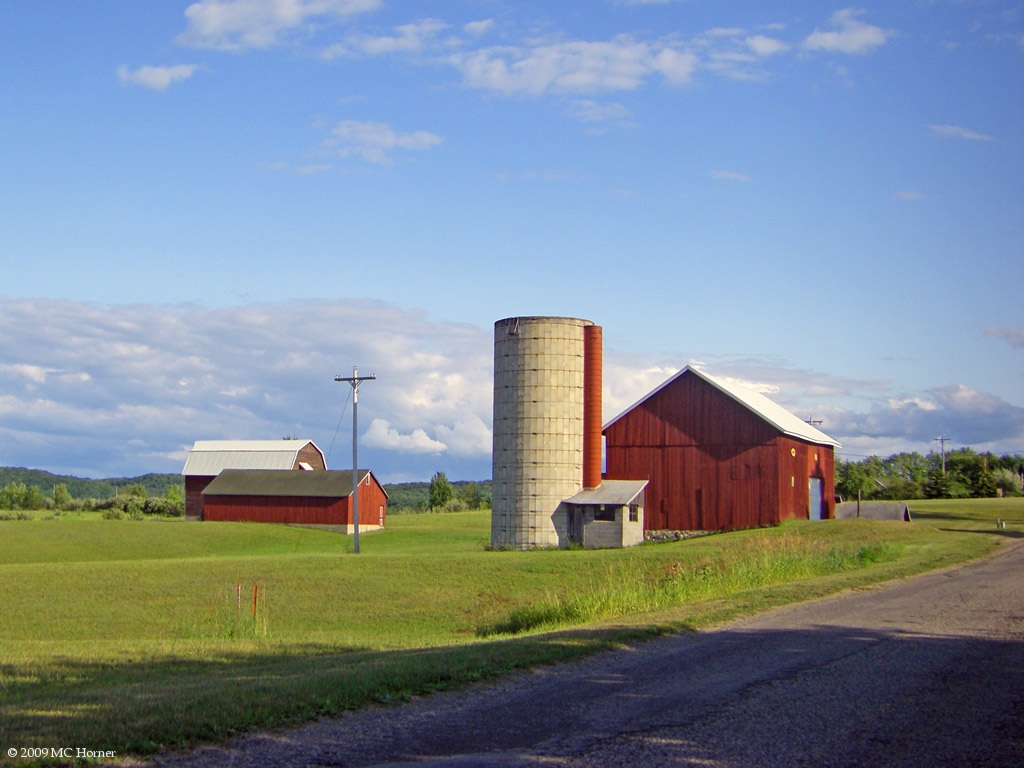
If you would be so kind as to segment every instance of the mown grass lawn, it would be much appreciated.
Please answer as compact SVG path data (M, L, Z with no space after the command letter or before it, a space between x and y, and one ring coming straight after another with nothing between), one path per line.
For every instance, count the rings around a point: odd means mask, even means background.
M135 754L218 739L239 730L284 724L492 676L504 671L600 650L656 633L699 628L742 614L883 579L895 578L983 555L1003 537L1024 532L1024 499L916 503L911 524L869 521L792 522L781 526L624 550L488 552L489 512L392 516L385 531L363 534L359 556L346 536L311 529L253 524L75 519L0 521L0 761L9 747L68 745ZM1010 522L997 530L996 517Z

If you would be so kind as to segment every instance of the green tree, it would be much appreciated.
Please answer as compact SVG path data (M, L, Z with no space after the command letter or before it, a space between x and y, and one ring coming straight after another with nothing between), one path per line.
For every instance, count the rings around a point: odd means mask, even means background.
M1021 495L1020 479L1018 475L1011 469L1000 467L993 472L994 481L997 488L1002 491L1004 496L1017 496Z
M859 491L862 498L868 498L875 485L874 481L875 476L872 472L867 460L859 462L847 461L838 458L835 463L835 480L836 492L845 499L849 500L856 499Z
M26 488L21 500L20 508L26 510L42 510L45 506L45 497L38 486L33 485Z
M476 510L483 507L483 495L477 483L473 482L469 482L458 491L458 499L462 502L466 509L472 510Z
M429 489L429 497L428 501L430 509L443 509L452 501L454 493L452 487L445 474L439 471L434 474L431 479Z
M124 486L118 493L118 496L122 496L132 498L145 499L148 497L148 493L145 487L140 483L135 483Z
M930 499L951 498L951 491L949 479L942 469L941 465L935 465L930 468L922 486L923 493L925 498Z
M54 486L53 497L54 508L58 510L64 510L71 504L72 497L65 483L59 483Z
M15 481L7 484L0 491L0 509L5 509L9 510L18 509L23 509L22 505L27 489L26 485L22 482Z

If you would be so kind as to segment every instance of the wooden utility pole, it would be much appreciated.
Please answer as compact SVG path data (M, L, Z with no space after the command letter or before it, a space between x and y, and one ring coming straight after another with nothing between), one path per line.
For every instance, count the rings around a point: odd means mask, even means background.
M934 441L940 443L940 448L942 464L942 472L945 477L946 471L945 454L944 447L944 443L951 439L940 435L939 437L935 438Z
M353 366L353 373L351 377L336 376L335 381L339 382L344 381L351 384L353 391L353 418L352 451L353 462L352 473L353 519L354 544L353 553L358 554L360 550L359 545L359 518L358 495L359 484L358 471L357 446L357 408L358 390L360 382L377 379L374 374L359 378L357 366Z

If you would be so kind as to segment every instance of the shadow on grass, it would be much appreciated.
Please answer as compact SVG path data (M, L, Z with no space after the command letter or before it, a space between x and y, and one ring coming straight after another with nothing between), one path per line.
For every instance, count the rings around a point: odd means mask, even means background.
M379 703L402 701L417 695L491 678L510 671L594 653L667 631L648 627L573 630L438 648L386 651L306 645L273 651L259 648L249 652L226 653L217 649L216 657L202 658L203 646L196 646L194 658L173 657L120 662L54 658L41 667L0 664L0 687L5 692L0 707L0 744L26 746L60 744L86 744L89 749L141 754L220 739L245 730L297 723Z
M543 744L543 760L554 760L549 747L570 735L572 755L602 746L612 733L628 734L632 749L650 748L658 765L757 765L769 753L784 764L782 749L791 749L792 764L804 762L809 755L857 755L841 765L1014 765L1024 738L1024 721L1018 717L1024 689L1024 643L993 638L925 635L912 631L864 629L829 625L798 629L727 629L695 635L680 642L653 643L585 665L570 665L519 678L496 689L476 692L442 708L426 701L393 729L389 726L400 713L361 712L324 729L257 735L224 747L209 747L194 755L163 755L156 762L163 766L243 764L346 765L409 764L434 758L508 751L521 760ZM510 650L515 657L608 648L606 631L579 630L479 646L494 655ZM377 661L406 656L442 668L454 649L375 654ZM787 717L749 717L750 709L758 713L787 712ZM229 671L218 684L236 681L237 673Z

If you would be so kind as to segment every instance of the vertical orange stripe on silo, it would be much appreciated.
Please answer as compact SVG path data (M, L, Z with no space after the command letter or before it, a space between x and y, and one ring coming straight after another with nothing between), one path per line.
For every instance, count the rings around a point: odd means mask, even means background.
M589 325L584 327L584 363L583 367L584 381L583 446L583 488L596 488L601 485L602 475L602 396L603 374L603 334L601 326Z

